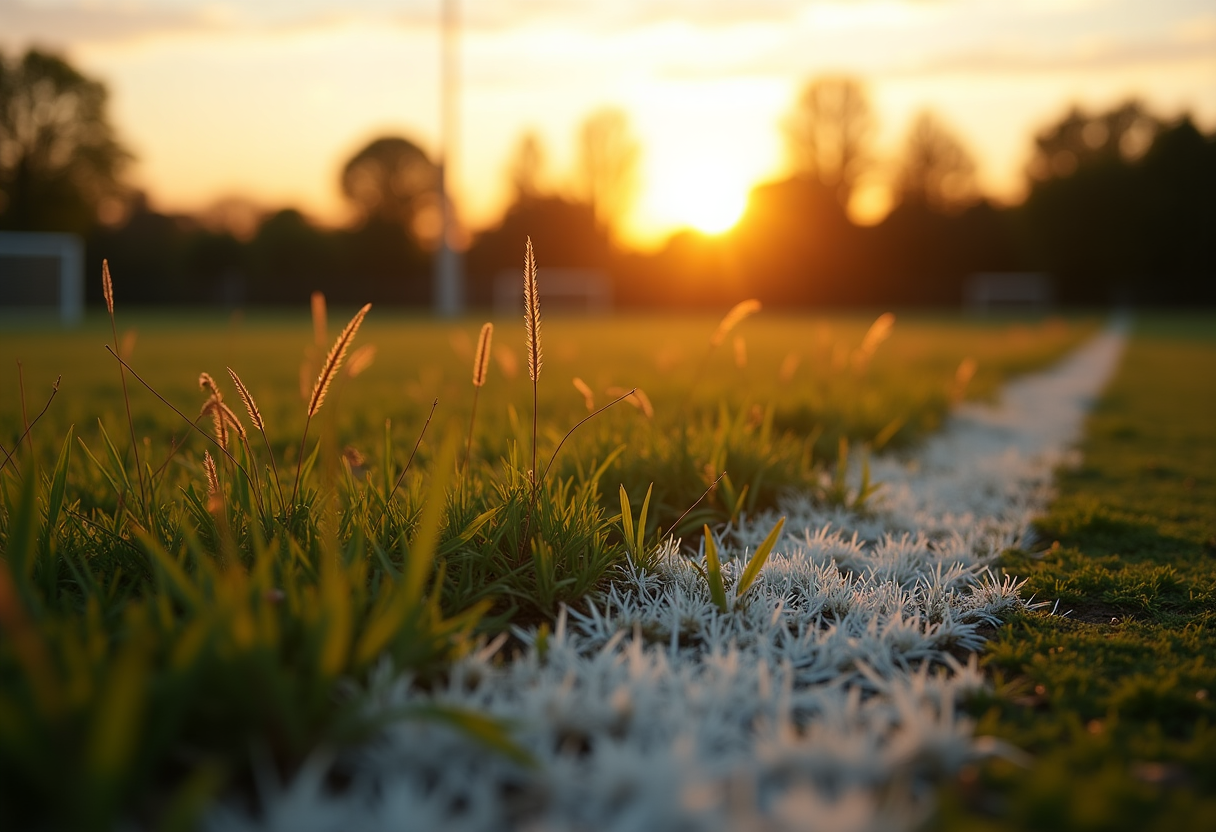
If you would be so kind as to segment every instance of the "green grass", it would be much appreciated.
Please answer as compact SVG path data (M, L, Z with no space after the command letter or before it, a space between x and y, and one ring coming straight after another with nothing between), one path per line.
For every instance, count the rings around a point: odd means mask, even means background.
M999 631L982 661L998 682L996 694L971 703L982 733L998 735L1036 756L1029 770L1000 762L969 772L948 792L940 826L959 829L1120 830L1216 828L1216 321L1208 318L1147 318L1136 330L1119 373L1090 418L1081 467L1060 474L1058 498L1038 526L1046 551L1010 553L1003 564L1007 572L1027 578L1026 591L1073 612L1066 617L1027 612Z
M472 399L472 345L481 321L447 324L372 312L354 345L376 344L376 362L359 377L340 376L311 425L303 461L298 457L306 407L299 380L302 358L312 361L304 379L310 385L326 348L314 345L308 320L297 315L250 319L122 313L120 284L118 328L137 332L129 363L158 393L192 419L206 400L196 381L210 372L251 433L249 447L233 444L231 459L128 375L126 381L143 474L134 464L118 367L105 349L110 322L94 317L77 331L4 333L0 356L21 361L22 386L10 371L0 401L0 436L13 457L0 482L0 827L107 829L130 816L158 828L189 828L201 805L218 793L248 789L251 750L288 773L318 744L352 742L377 729L359 717L341 691L385 660L425 681L436 677L480 635L547 618L601 586L625 556L620 487L636 506L654 486L640 541L672 526L724 470L729 475L680 523L679 533L772 505L784 489L816 490L824 500L847 498L827 468L843 442L910 444L940 423L956 395L955 369L966 356L979 361L969 395L988 396L1008 375L1044 364L1092 332L1094 323L903 319L864 369L850 358L873 318L753 317L734 333L747 338L747 366L737 366L729 344L704 359L715 319L547 319L539 392L540 460L550 459L566 431L588 413L570 379L586 379L603 405L609 387L642 387L655 404L653 419L623 403L589 422L568 441L534 492L526 468L531 452L531 399L520 322L497 322L494 342L516 358L494 363L480 398L471 461L457 472ZM238 372L260 406L283 490L291 495L297 464L303 469L299 499L282 505L268 456L226 376L229 365ZM515 753L499 728L474 714L432 711L411 717L450 720L503 753ZM19 446L16 440L41 408L57 375L64 379L46 415ZM218 461L219 492L212 494L202 465L205 450ZM435 421L408 464L435 398Z

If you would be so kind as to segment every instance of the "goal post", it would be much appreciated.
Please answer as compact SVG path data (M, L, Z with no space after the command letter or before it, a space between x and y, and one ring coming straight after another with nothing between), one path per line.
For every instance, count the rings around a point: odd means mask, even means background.
M69 325L79 322L83 317L85 301L84 266L84 247L82 239L74 234L0 231L0 315L9 320L57 314L62 324Z

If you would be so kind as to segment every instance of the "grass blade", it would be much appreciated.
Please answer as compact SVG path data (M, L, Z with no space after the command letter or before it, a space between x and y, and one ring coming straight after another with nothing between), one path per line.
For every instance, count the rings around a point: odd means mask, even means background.
M776 524L753 554L743 572L736 587L736 598L741 597L753 584L780 536L786 518L782 517Z

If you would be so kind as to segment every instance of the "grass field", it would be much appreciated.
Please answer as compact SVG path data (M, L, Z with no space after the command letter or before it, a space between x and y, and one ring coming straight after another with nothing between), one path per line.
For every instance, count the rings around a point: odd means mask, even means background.
M361 678L384 656L423 680L436 677L481 634L544 619L600 588L627 554L644 563L657 547L659 527L683 533L771 507L784 489L811 492L821 501L856 502L858 486L831 467L839 450L877 444L908 445L938 426L958 396L990 396L1011 374L1045 365L1095 330L1094 320L1023 322L900 317L886 340L865 339L874 316L815 319L760 315L742 322L711 352L715 318L545 320L535 439L522 324L496 321L494 361L480 395L469 463L461 468L473 399L471 368L479 321L454 325L371 312L352 347L375 344L375 361L356 377L340 372L302 443L309 388L346 313L336 314L323 340L306 317L218 318L123 313L119 300L118 339L131 368L191 420L209 398L197 381L207 371L249 434L221 451L207 416L196 431L127 372L129 423L117 364L101 345L111 340L108 319L94 318L77 332L5 332L0 351L9 363L0 398L0 435L10 460L2 475L4 558L0 566L0 783L0 819L8 828L108 828L121 817L165 828L188 828L208 799L248 783L250 747L289 772L316 743L354 741L374 731L340 696L343 680ZM474 712L435 709L402 717L449 721L505 754L517 753L499 726ZM588 403L571 381L583 378L598 406L637 386L653 404L653 414L621 402L585 425L553 456L567 430L588 414ZM266 420L266 450L224 368L237 370ZM621 532L619 488L634 513L654 486L648 513L630 540ZM24 441L17 441L61 374L59 391ZM435 399L435 417L408 472L404 470Z
M1008 553L1003 564L1008 572L1029 578L1025 591L1059 604L1066 616L1023 612L998 632L985 651L984 666L997 681L995 694L972 704L981 732L995 734L1036 755L1028 771L1005 763L966 772L946 803L941 825L950 829L1131 830L1216 828L1216 501L1216 322L1211 318L1148 318L1137 327L1120 371L1090 419L1081 466L1061 473L1058 499L1039 524L1040 551Z

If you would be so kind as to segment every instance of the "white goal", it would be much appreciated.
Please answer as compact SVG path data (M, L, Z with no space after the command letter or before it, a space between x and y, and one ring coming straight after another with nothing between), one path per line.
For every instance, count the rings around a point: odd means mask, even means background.
M84 271L84 246L80 237L73 234L0 231L0 317L8 322L57 315L63 324L74 324L83 317L85 296Z

